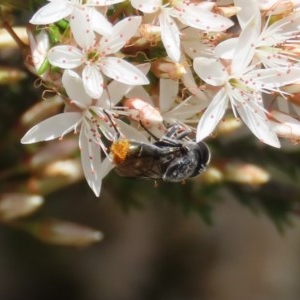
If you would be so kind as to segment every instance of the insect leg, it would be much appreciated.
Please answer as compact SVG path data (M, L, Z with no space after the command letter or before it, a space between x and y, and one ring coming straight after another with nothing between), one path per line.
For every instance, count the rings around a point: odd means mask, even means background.
M176 123L174 124L169 128L167 132L163 138L171 138L175 135L179 128L179 125Z
M190 131L186 129L182 132L178 134L177 135L179 128L179 124L176 123L169 128L167 132L160 140L161 143L165 143L165 145L172 146L180 146L181 144L181 140L185 137L189 135L191 131Z
M106 115L110 122L116 133L117 137L116 139L119 139L121 137L121 133L112 119L109 113L104 109L103 110L104 114Z
M178 134L176 138L179 140L181 140L185 137L189 135L191 132L191 131L186 129L186 131L185 129L182 133Z
M140 121L139 122L140 126L152 137L157 141L160 139L156 137L149 129L145 127L143 123Z

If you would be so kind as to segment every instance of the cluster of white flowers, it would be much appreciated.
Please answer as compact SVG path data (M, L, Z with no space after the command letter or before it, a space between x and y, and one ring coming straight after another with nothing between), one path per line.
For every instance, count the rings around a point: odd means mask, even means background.
M299 46L300 20L299 0L223 0L215 1L185 0L49 0L47 4L36 12L29 22L36 26L29 32L32 67L43 80L46 86L56 91L65 103L65 111L32 127L21 140L23 144L60 138L71 131L79 133L79 144L83 169L88 183L96 195L100 194L102 179L114 166L109 155L108 146L121 136L139 141L147 141L149 132L158 137L164 134L167 127L176 122L195 131L198 142L213 132L227 110L231 109L235 117L242 120L260 141L275 147L280 147L279 136L295 140L299 138L300 123L295 115L300 115L300 108L297 102L300 81Z

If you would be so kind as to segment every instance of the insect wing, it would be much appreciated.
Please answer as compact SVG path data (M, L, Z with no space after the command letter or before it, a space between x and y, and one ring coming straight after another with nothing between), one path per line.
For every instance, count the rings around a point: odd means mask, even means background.
M126 160L117 166L115 167L115 171L119 176L135 178L152 179L160 179L161 177L161 171L159 163L159 160L154 158L150 156L146 157L134 157L126 159Z
M162 149L152 144L140 143L131 141L129 150L126 157L123 161L116 165L115 171L119 176L136 178L153 179L160 179L162 175L161 176L161 172L160 160Z

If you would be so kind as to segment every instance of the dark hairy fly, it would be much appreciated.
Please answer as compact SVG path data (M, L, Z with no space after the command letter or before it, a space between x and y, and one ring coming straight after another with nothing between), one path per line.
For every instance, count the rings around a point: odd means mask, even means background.
M179 127L175 123L162 138L153 143L147 143L124 139L119 139L113 143L110 150L115 165L115 171L118 175L126 177L160 180L171 182L180 182L192 177L196 176L203 172L210 160L210 150L204 142L195 142L189 139L183 139L188 135L187 131L178 134Z

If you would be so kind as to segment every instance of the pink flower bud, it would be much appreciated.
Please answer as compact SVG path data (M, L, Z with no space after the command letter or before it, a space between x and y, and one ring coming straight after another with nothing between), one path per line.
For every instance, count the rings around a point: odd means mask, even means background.
M163 118L158 109L154 107L150 104L138 98L130 98L126 100L125 99L124 106L128 108L130 113L129 117L136 121L140 121L145 127L151 127L151 126L160 124L163 122Z
M160 58L156 60L151 64L151 69L154 74L159 78L171 79L175 80L179 80L182 76L186 74L186 69L183 63L177 63L173 61L168 58Z

